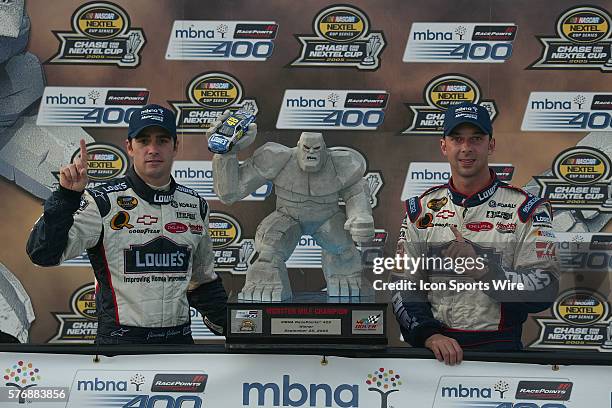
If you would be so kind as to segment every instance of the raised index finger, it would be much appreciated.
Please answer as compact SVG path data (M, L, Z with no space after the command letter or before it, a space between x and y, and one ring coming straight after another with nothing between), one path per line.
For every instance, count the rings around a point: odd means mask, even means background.
M457 242L465 242L465 240L459 231L454 225L450 225L450 228L454 235Z
M83 168L87 169L88 167L88 156L86 143L84 139L80 139L80 156Z

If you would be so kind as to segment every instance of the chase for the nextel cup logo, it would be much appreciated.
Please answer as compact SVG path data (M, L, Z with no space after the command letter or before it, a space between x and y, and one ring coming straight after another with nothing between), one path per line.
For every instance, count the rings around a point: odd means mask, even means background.
M110 88L88 87L46 87L43 94L37 118L37 126L69 126L92 127L127 127L132 113L148 103L149 91L143 88Z
M315 16L313 23L314 35L296 35L301 44L301 52L299 57L290 64L294 66L354 67L363 70L376 70L380 65L380 55L386 44L382 31L370 31L370 23L366 14L354 6L342 5L335 5L322 10Z
M73 31L54 31L55 36L60 40L60 46L57 54L50 59L47 63L76 64L112 64L121 67L137 67L140 63L140 53L146 41L143 30L139 28L131 28L129 15L118 5L108 2L90 2L77 9L72 16L71 21Z
M604 72L612 72L612 40L610 36L612 32L612 18L606 10L593 6L577 6L569 9L561 14L556 23L556 36L542 36L538 38L544 47L540 58L528 68L535 69L598 69Z
M571 289L560 294L552 307L554 314L553 318L534 317L540 328L539 337L528 347L533 348L574 349L585 349L604 352L612 352L612 320L609 316L609 305L604 296L589 289Z
M442 135L443 129L444 112L448 107L465 102L469 102L481 105L487 109L493 121L498 113L494 100L482 100L480 87L474 80L464 75L456 74L446 74L434 78L425 86L423 97L425 103L408 103L404 104L412 111L412 118L411 125L401 132L402 134L421 135Z
M383 123L385 114L384 110L387 104L389 95L387 91L369 90L321 90L287 89L284 95L276 126L279 129L321 129L344 130L375 130Z
M201 132L207 130L214 121L226 110L235 111L241 109L247 110L254 114L258 113L258 107L254 98L245 98L242 86L238 80L229 74L218 72L208 72L197 76L191 80L186 91L188 101L169 101L177 112L177 130L184 132Z
M594 210L604 212L612 212L612 162L609 156L600 150L585 146L566 149L555 158L551 168L553 175L549 176L533 176L540 186L539 196L546 198L556 210L563 209L571 209Z
M579 131L612 131L612 92L531 92L524 114L521 130L526 131L574 132Z
M93 343L97 330L97 323L94 284L90 283L75 290L71 296L69 304L71 311L67 313L58 312L60 313L52 312L52 313L59 323L56 334L47 342L52 343L70 343L74 344L83 343Z
M423 22L421 23L413 23L411 29L403 58L403 62L429 62L488 63L503 63L511 57L513 49L513 42L516 36L517 26L512 23L445 23Z
M166 60L219 60L252 61L265 61L272 55L278 26L275 22L253 21L228 21L220 20L216 21L176 20L172 28L166 54Z

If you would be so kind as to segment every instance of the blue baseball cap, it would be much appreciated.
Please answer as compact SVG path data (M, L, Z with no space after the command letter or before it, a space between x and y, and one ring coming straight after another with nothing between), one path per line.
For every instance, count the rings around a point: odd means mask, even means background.
M154 104L149 104L133 112L130 118L128 133L128 139L136 138L143 129L152 126L158 126L163 128L171 135L173 139L176 139L176 117L172 111L162 106Z
M492 136L493 129L492 128L489 112L483 106L471 103L465 102L463 103L449 107L446 111L444 117L444 131L443 135L446 136L450 134L454 128L463 123L469 123L476 126L486 134Z

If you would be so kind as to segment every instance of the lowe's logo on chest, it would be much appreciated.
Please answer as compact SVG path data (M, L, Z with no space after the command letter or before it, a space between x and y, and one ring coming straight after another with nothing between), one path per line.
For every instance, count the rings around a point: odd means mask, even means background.
M158 237L142 245L130 245L129 249L124 250L125 273L132 274L148 273L152 272L159 273L183 273L188 271L191 252L191 248L186 245L180 245L166 237Z

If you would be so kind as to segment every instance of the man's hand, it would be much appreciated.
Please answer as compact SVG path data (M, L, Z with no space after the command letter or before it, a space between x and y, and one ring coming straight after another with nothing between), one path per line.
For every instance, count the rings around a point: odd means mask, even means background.
M69 190L80 192L83 192L89 182L87 174L88 168L88 154L85 139L80 139L80 155L74 158L73 163L66 166L61 166L59 174L59 181L61 186Z
M358 243L363 243L371 241L373 239L375 231L374 230L374 223L372 217L351 217L345 222L344 227L345 230L348 230L353 240Z
M439 334L434 334L425 340L425 347L431 350L434 354L438 361L443 362L448 365L460 364L463 360L463 351L461 347L455 339Z
M443 250L442 254L453 259L460 258L469 258L475 260L478 256L472 245L468 241L467 243L459 231L453 224L449 227L455 236L455 240L451 243L449 247ZM470 268L465 267L465 275L474 279L480 279L488 272L488 268L480 268L476 267Z
M251 123L242 137L232 148L228 153L236 153L239 151L244 149L254 142L257 134L257 123ZM228 118L231 114L231 110L225 110L221 116L217 120L212 123L210 127L205 133L207 141L217 130L222 124L224 120Z

